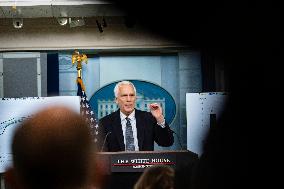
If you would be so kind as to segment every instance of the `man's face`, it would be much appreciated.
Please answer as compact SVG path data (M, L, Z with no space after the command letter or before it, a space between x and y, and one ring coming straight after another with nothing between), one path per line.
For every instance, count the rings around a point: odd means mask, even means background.
M132 86L133 85L123 84L125 85L121 85L118 90L118 94L116 98L116 102L118 105L120 109L120 111L126 115L128 115L133 112L134 108L135 108L136 100L136 95Z

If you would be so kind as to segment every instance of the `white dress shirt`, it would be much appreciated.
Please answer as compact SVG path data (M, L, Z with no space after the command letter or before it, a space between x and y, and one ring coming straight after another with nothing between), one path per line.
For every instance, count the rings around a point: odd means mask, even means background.
M120 114L121 122L123 132L124 140L124 144L126 144L126 136L125 138L126 124L127 120L124 118L128 117L130 120L130 121L132 128L134 140L135 151L139 151L138 142L137 134L136 121L135 114L135 110L128 116L124 115L120 110Z

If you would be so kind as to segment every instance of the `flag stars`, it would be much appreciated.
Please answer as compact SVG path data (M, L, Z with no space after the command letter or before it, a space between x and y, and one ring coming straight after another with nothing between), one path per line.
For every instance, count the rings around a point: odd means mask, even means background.
M98 141L97 135L99 135L99 133L98 128L99 128L95 115L94 111L92 111L91 106L89 103L88 99L85 92L80 89L77 90L81 90L76 94L79 94L81 97L80 105L80 109L81 115L82 115L89 126L91 130L92 136L93 138L95 143L99 142Z

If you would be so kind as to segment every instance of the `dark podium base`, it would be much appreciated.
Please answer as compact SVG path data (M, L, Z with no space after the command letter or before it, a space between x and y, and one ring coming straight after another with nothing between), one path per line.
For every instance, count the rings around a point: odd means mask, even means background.
M141 151L137 152L102 152L97 154L97 162L99 162L100 168L104 176L104 181L102 189L132 189L139 178L147 166L160 165L166 165L170 166L174 168L178 177L176 182L184 185L188 181L190 180L191 173L193 166L198 158L197 154L189 151Z

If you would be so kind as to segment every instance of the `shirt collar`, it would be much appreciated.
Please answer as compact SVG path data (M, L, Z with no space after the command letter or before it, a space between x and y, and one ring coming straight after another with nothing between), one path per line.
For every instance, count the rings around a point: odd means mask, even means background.
M135 108L134 111L128 116L125 115L125 114L120 111L120 116L122 122L123 119L124 121L127 116L131 121L132 120L134 120L135 116Z

